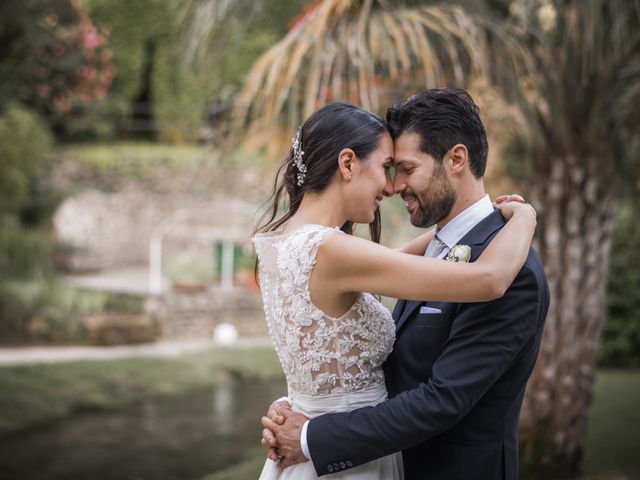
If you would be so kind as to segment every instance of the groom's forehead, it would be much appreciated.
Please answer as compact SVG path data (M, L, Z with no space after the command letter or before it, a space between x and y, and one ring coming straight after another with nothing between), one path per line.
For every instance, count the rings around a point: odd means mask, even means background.
M419 134L413 133L403 133L394 139L393 143L396 154L400 152L400 153L413 156L417 156L421 153L420 148L422 140Z
M421 150L422 138L419 134L411 132L412 133L404 133L394 139L394 165L399 166L403 164L421 165L422 164L429 163L432 159L431 155Z
M400 166L404 164L419 165L428 161L429 159L429 155L423 152L416 149L395 149L393 163L396 166Z

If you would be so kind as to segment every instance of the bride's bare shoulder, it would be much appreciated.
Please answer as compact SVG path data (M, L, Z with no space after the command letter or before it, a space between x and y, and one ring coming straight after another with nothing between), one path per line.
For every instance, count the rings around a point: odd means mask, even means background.
M351 264L354 260L359 259L377 257L391 253L393 250L369 240L353 235L340 232L340 234L330 235L320 244L318 252L318 260L330 260L338 267L346 267Z

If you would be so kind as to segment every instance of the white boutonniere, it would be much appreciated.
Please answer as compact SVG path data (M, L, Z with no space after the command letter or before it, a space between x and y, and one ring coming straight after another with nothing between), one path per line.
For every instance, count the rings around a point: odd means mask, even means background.
M456 245L451 248L445 259L452 262L462 262L466 263L470 261L471 255L471 250L470 246L466 245Z

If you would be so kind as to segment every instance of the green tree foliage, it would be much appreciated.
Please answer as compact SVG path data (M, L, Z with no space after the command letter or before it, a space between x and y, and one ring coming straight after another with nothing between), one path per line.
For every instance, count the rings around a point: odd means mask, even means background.
M144 64L145 43L151 41L156 46L151 89L152 107L160 132L161 139L178 141L194 139L209 116L214 120L225 111L255 59L287 32L288 20L304 4L304 0L289 0L281 2L254 1L188 0L143 0L132 2L125 0L84 0L85 4L99 30L108 31L110 44L113 51L113 65L116 72L110 94L100 113L110 119L117 129L125 134L132 128L127 119L131 109L131 101L140 93Z
M0 335L6 337L11 332L20 331L28 308L11 290L10 282L27 281L48 268L48 258L45 240L42 231L47 222L54 203L52 194L44 186L42 180L50 167L50 151L52 144L52 136L44 123L34 112L15 104L9 105L0 118L0 146L2 144L0 178Z
M608 315L603 331L603 341L600 353L600 364L609 367L640 367L640 258L636 250L637 241L640 237L640 217L629 202L621 208L618 217L618 224L613 240L610 270L607 289L607 311Z
M23 107L13 104L0 117L0 143L2 147L1 158L3 167L0 171L0 214L4 219L8 216L19 217L24 214L26 210L32 207L33 200L32 195L37 188L38 181L48 169L48 157L52 143L51 135L37 115Z
M42 185L42 180L48 171L52 138L46 127L34 113L20 106L11 105L0 118L0 138L2 166L0 171L0 274L3 279L29 276L42 261L43 257L39 229L49 216L52 206L52 194Z

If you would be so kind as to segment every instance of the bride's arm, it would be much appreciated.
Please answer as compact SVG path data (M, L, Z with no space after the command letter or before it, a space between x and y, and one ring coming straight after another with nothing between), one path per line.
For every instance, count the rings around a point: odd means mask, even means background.
M405 253L416 255L423 255L435 234L435 228L433 228L412 240L407 244L395 250ZM497 205L509 202L515 202L526 203L523 197L517 194L510 194L508 195L502 195L497 197L495 201Z
M470 263L456 263L402 253L353 236L345 235L333 235L320 245L318 254L317 273L331 283L331 287L341 292L356 292L363 291L398 298L438 301L465 302L488 301L502 296L526 260L536 224L535 212L529 204L507 203L499 206L505 217L510 218L476 262Z

